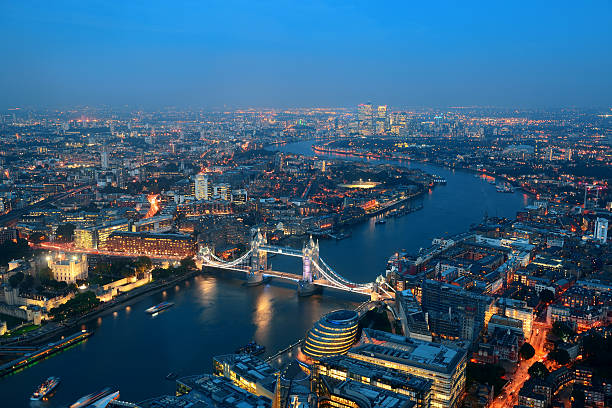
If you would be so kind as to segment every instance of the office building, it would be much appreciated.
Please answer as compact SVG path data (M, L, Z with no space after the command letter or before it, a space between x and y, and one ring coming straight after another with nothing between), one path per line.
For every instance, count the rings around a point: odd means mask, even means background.
M176 381L176 390L175 395L166 395L145 400L133 405L142 408L185 408L189 407L196 408L207 407L230 408L270 408L272 404L268 398L254 395L233 384L232 381L226 378L207 374L185 377Z
M141 255L165 257L179 257L181 258L194 256L197 250L197 246L193 238L189 235L177 234L162 234L146 232L125 232L122 231L113 233L108 239L105 246L106 250L113 252L122 252L137 255Z
M210 193L210 189L211 185L207 176L202 174L196 174L194 183L195 189L194 193L196 200L209 200L211 197Z
M390 368L419 378L432 380L431 408L455 408L465 387L466 351L461 348L439 343L426 342L375 330L364 328L362 338L363 344L352 349L347 353L349 357L383 367Z
M371 136L373 133L373 105L369 102L365 104L359 104L357 111L357 117L358 131L361 136Z
M370 407L399 408L412 408L417 405L406 396L351 380L339 381L325 376L319 381L322 385L318 394L318 408L355 408Z
M464 340L475 342L485 327L492 313L494 298L468 291L458 286L433 280L424 280L422 287L422 309L428 316L429 328L434 336L454 340Z
M130 231L130 224L129 220L125 219L119 219L96 227L96 232L97 248L101 249L105 249L107 241L111 234L115 232L126 231Z
M232 190L231 195L231 201L235 204L241 205L246 204L248 199L247 190L243 189L235 189L237 190Z
M598 217L595 223L594 232L594 238L600 242L600 243L605 244L607 241L608 224L608 220L606 218L602 218Z
M506 317L520 321L522 325L522 331L525 339L529 340L531 335L534 317L533 308L528 306L526 302L521 300L508 298L499 298L496 302L495 313Z
M214 198L220 199L224 201L231 201L231 185L227 183L220 183L222 184L215 185L214 188Z
M358 316L357 312L350 310L339 310L330 313L324 316L318 321L314 325L307 335L302 348L302 352L308 357L314 360L333 355L345 354L356 341L359 328L358 325Z
M407 290L396 292L396 301L395 303L402 326L403 332L405 336L426 341L432 341L432 336L428 324L427 319L414 295L411 290L407 289Z
M53 278L54 279L61 282L74 283L78 280L86 280L88 276L87 256L84 254L75 254L71 255L69 254L59 253L55 255L47 257L47 263L52 272Z
M80 248L87 249L96 248L97 244L97 232L95 227L88 227L86 228L76 228L74 231L74 244L76 248Z
M274 394L277 378L278 371L262 360L249 354L231 354L213 357L213 373L218 376L224 377L229 379L237 386L255 395L267 397L271 400L274 398Z
M348 381L359 382L380 389L384 389L399 395L405 396L415 403L415 408L428 408L430 404L432 384L432 380L420 378L394 369L388 368L351 358L345 355L322 358L312 366L312 386L318 395L325 392L326 386L324 379L332 379L339 382Z

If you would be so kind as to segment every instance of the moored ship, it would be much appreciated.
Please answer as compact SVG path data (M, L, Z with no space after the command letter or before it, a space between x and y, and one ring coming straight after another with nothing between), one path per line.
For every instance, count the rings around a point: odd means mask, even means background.
M49 377L40 385L30 398L30 400L35 401L45 399L52 395L52 393L57 386L59 385L60 379L59 377Z
M175 304L173 303L164 301L160 303L145 310L147 314L148 313L151 314L155 314L161 311L171 307Z
M264 353L266 349L266 347L262 345L257 344L255 341L252 341L247 344L246 345L235 350L235 354L245 354L258 355Z

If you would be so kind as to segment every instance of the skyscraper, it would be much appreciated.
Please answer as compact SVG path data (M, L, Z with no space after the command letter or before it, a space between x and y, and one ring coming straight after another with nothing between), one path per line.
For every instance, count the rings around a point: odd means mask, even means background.
M375 124L375 134L381 134L385 133L388 129L389 125L387 105L378 106L376 115Z
M208 177L202 174L197 174L195 177L195 196L197 200L210 200L209 191L209 182Z
M108 169L109 165L108 154L106 147L107 146L103 146L103 147L100 154L101 156L101 168L105 170Z
M371 136L373 133L373 118L373 105L369 102L365 104L359 104L357 113L358 127L358 131L361 136Z
M604 244L607 242L608 222L607 218L602 218L598 217L595 223L594 232L594 238Z

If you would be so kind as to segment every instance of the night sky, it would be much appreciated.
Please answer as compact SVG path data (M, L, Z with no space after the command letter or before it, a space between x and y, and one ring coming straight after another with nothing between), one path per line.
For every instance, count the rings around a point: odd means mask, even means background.
M159 106L248 107L352 106L365 101L396 106L465 106L470 105L512 107L609 106L612 102L612 1L402 1L398 2L286 1L38 1L0 1L0 109L13 106L99 104Z

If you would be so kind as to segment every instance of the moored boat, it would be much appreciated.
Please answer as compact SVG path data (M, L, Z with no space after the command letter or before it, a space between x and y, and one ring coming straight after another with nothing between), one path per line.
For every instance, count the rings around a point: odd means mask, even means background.
M57 386L59 385L60 379L59 377L49 377L40 385L30 398L30 400L35 401L45 399L52 395L52 393Z

